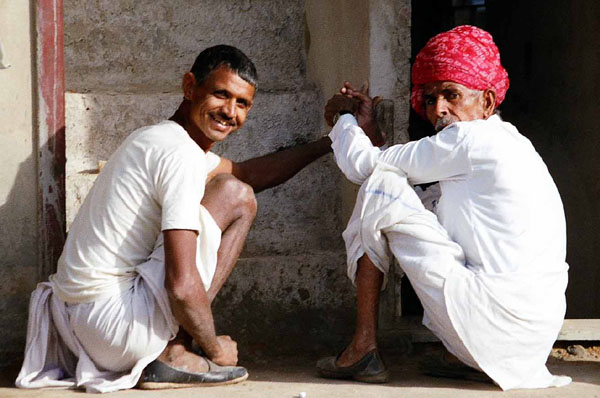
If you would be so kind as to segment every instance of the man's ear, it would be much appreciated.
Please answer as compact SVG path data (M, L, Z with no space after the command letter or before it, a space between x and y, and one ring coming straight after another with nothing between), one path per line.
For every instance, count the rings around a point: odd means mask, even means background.
M494 114L496 107L496 94L494 90L490 89L485 89L482 95L483 109L484 120Z
M196 80L194 75L192 72L188 72L183 76L182 87L185 99L190 100L192 99L193 95L194 88L196 87Z

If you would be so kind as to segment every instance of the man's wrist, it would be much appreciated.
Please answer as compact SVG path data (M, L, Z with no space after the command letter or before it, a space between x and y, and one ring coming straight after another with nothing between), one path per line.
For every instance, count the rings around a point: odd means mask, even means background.
M348 110L340 110L334 115L333 120L333 124L335 125L341 116L346 114L350 114L354 117L354 113L352 111Z
M209 359L217 358L223 354L223 350L215 334L214 340L210 342L212 343L206 345L205 347L202 347Z

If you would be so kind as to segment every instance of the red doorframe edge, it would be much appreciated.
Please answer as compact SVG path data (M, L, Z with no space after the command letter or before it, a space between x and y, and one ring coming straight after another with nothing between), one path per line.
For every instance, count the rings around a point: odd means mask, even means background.
M56 270L56 264L64 245L66 225L65 206L65 101L63 17L63 0L37 0L35 3L37 43L36 52L37 98L38 170L39 218L40 236L39 249L40 279L44 280Z

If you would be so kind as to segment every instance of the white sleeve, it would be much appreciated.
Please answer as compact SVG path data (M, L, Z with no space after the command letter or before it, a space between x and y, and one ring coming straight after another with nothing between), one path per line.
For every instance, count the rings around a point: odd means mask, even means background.
M395 145L383 151L373 146L352 115L342 115L330 133L335 158L338 166L350 181L360 184L370 176L378 161L398 168L404 171L413 184L425 183L438 181L464 178L469 173L471 168L469 158L465 131L466 127L455 124L449 126L434 136L403 144Z
M412 183L416 184L447 180L453 180L465 178L470 173L471 167L469 158L468 143L465 127L453 124L432 137L426 137L420 140L401 145L395 145L383 152L379 158L380 162L392 165L404 171Z
M221 159L221 157L212 152L208 151L207 153L206 151L206 163L207 173L209 173L213 171L220 163Z
M158 195L158 199L162 209L161 230L176 229L186 229L200 231L200 203L204 194L206 175L206 160L204 156L198 156L197 152L190 150L175 150L164 156L159 163L159 173L156 187Z
M357 184L362 184L364 180L370 176L374 168L381 153L380 149L372 145L369 139L363 131L357 124L356 119L351 114L346 114L341 116L329 135L332 141L332 147L337 165L349 180Z

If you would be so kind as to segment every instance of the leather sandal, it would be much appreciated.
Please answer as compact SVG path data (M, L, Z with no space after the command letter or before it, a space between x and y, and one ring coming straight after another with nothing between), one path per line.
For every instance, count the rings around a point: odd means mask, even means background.
M246 369L242 367L232 366L220 366L204 357L209 366L209 371L200 373L190 372L178 369L158 360L151 362L144 370L138 386L141 389L146 389L150 390L195 387L214 386L238 383L247 379L248 373Z
M352 379L356 381L368 383L384 383L388 381L389 377L389 373L384 363L376 348L362 357L359 361L352 365L346 367L337 365L337 361L341 355L322 358L318 361L316 366L321 377L335 379Z
M423 364L423 373L430 376L438 377L460 379L468 380L487 383L494 383L492 379L484 373L480 371L463 364L457 364L449 362L446 358L444 354L439 355L432 355L425 357Z

